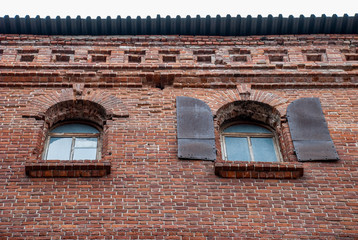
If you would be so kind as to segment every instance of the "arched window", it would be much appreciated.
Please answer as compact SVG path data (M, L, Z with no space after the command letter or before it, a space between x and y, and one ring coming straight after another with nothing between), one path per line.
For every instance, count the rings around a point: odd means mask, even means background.
M244 161L267 162L276 162L280 161L280 155L276 137L274 133L269 129L259 125L243 123L244 124L239 124L231 125L225 128L222 132L222 145L223 159L231 161Z
M60 125L51 130L48 135L44 153L44 159L51 160L92 160L99 159L100 155L99 147L100 145L100 131L96 128L90 125L79 123L70 123L66 124Z

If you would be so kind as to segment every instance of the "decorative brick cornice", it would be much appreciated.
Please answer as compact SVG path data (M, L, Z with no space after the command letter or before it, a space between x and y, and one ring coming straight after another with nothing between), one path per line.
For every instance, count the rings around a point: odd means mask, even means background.
M306 46L313 45L315 46L326 45L333 42L337 45L349 46L358 43L358 39L356 35L329 34L291 35L286 35L282 36L278 35L264 36L241 36L237 37L229 36L181 36L177 35L167 36L159 36L152 35L154 36L50 36L52 37L36 35L0 34L0 43L3 45L13 46L14 45L24 45L31 44L35 46L81 46L89 44L96 46L107 47L130 46L144 47L149 46L180 46L195 45L200 46L207 45L228 46L232 45L255 46L269 45L292 46Z
M6 83L10 86L20 83L24 84L45 83L50 85L56 83L66 84L70 87L75 83L85 83L85 87L106 87L112 85L118 87L134 87L151 86L162 88L168 86L179 88L234 88L241 83L253 83L261 82L266 84L303 83L353 83L357 81L358 71L358 38L354 35L326 35L230 37L218 36L84 36L50 36L12 35L0 35L0 84Z
M138 70L170 70L170 71L187 69L200 70L234 70L246 71L235 74L254 74L261 74L259 70L271 71L275 74L292 74L293 69L295 74L301 73L310 74L314 71L318 71L323 74L331 70L353 71L358 69L358 38L354 35L315 35L293 36L253 36L249 37L179 36L143 36L115 37L111 36L99 37L48 36L12 35L0 35L0 75L6 76L14 74L32 76L46 75L59 76L110 76L114 77L120 75L119 71ZM335 75L340 72L330 72ZM19 69L13 73L13 69ZM64 69L59 73L58 69Z

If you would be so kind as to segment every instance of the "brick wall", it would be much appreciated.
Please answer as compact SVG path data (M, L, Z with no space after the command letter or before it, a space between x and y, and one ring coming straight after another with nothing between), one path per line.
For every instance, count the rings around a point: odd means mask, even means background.
M0 235L1 239L256 239L358 239L358 188L358 124L358 37L350 35L331 35L244 37L143 36L135 37L61 37L0 35ZM218 110L228 103L249 100L268 104L280 114L280 146L284 163L305 169L303 176L293 179L226 178L215 174L215 164L223 163L220 150ZM286 120L286 111L289 103L302 97L319 97L328 126L340 160L335 162L297 162ZM209 105L214 116L217 152L217 161L181 160L177 159L176 96L188 96L202 100ZM42 161L42 154L48 129L61 120L76 118L80 113L81 118L91 120L103 128L102 158L97 161Z

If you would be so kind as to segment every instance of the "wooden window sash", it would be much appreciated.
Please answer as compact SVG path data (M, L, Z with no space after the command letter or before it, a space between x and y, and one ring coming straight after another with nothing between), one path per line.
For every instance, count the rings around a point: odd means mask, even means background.
M225 137L231 137L246 138L248 143L249 149L250 158L250 162L255 162L253 151L252 147L251 138L260 138L258 137L265 138L271 138L273 139L275 154L278 162L281 162L282 160L280 152L278 145L278 141L276 135L273 133L238 133L232 132L234 133L222 133L221 136L221 143L223 147L222 149L223 153L224 160L230 161L228 159L226 148L226 142Z
M101 144L100 137L100 133L49 133L45 144L45 149L43 157L44 160L48 160L47 159L49 149L49 145L51 137L62 138L72 138L71 144L70 155L69 159L67 160L73 160L74 153L75 147L75 142L76 138L97 138L96 158L97 159L99 159L100 153Z

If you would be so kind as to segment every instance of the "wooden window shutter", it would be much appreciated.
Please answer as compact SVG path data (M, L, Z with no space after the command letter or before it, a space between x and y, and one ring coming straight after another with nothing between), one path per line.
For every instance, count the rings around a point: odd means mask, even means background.
M198 99L188 97L180 96L176 98L177 114L177 127L178 149L178 157L182 159L216 160L216 154L215 141L213 117L210 107L204 102Z
M320 102L318 98L302 98L292 102L288 107L287 114L288 122L295 151L299 161L325 161L340 160L329 132L321 106Z

